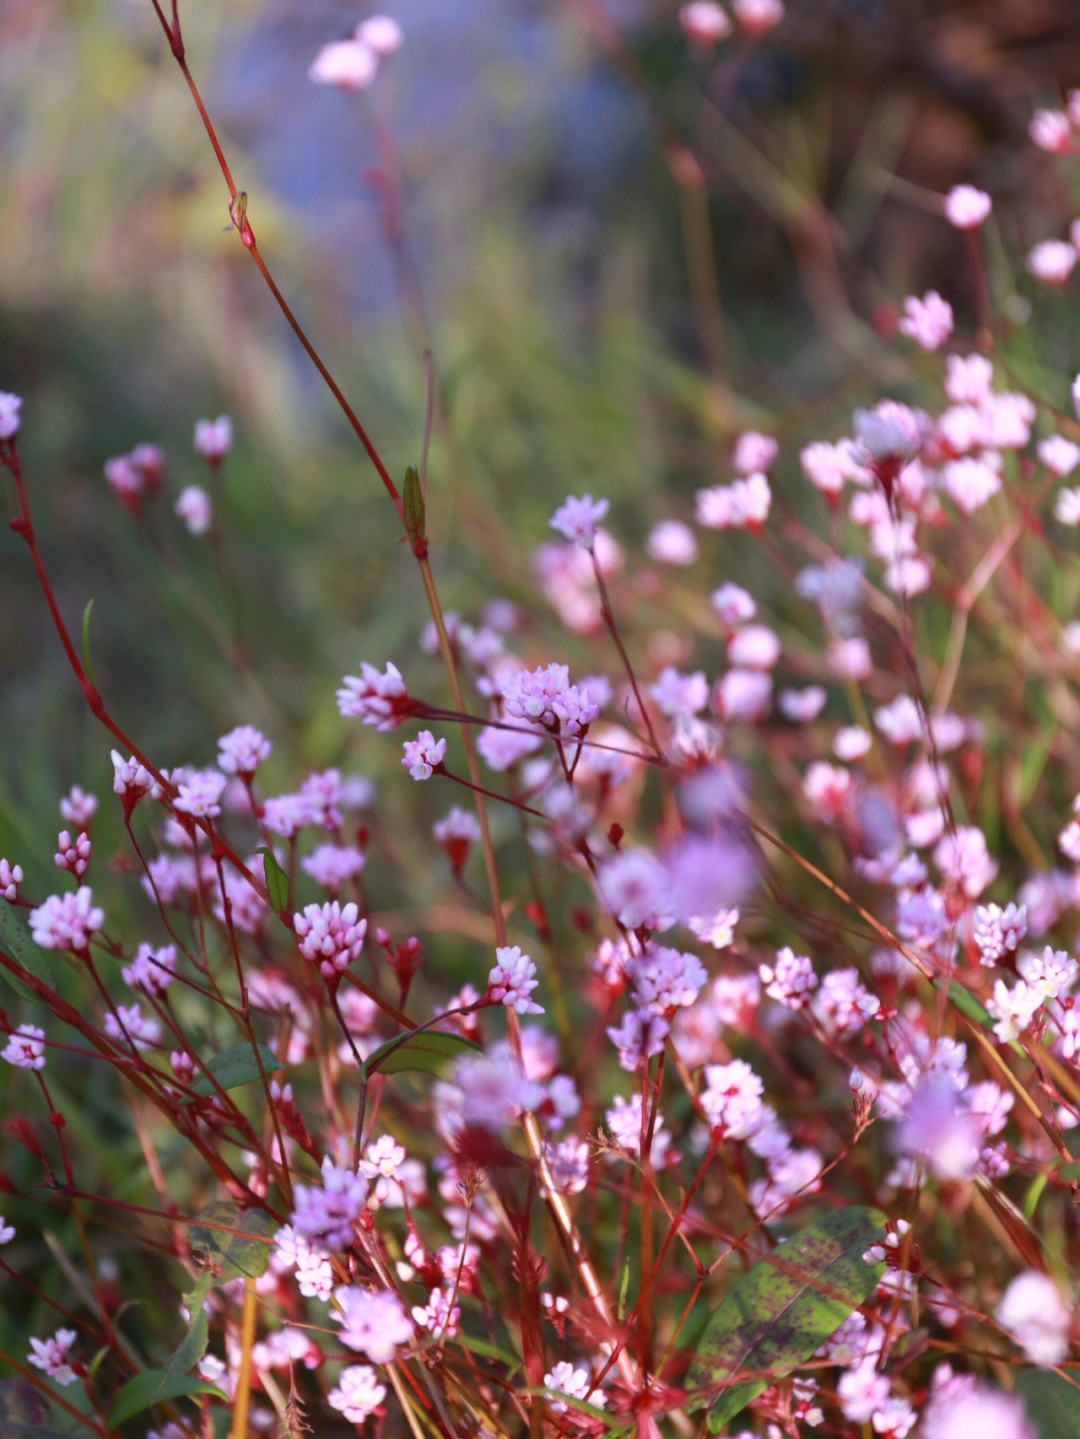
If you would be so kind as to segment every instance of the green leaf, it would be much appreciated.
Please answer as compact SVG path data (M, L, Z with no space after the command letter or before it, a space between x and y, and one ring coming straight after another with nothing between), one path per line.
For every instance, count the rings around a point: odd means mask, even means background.
M435 1030L425 1030L418 1032L411 1032L388 1041L373 1051L364 1064L364 1080L376 1073L391 1074L413 1071L435 1074L439 1072L450 1057L466 1052L483 1053L481 1046L457 1034Z
M89 636L90 617L95 601L91 599L85 607L82 618L81 627L82 653L82 662L84 671L91 685L95 683L90 659Z
M1035 1429L1038 1439L1075 1439L1080 1432L1080 1392L1068 1380L1049 1370L1033 1368L1023 1368L1015 1376L1015 1391L1024 1401L1028 1419Z
M279 913L287 911L289 907L289 882L287 874L277 861L271 849L267 846L261 846L255 851L263 856L264 874L268 895L272 908Z
M57 983L49 956L33 942L20 915L8 902L0 900L0 946L7 950L11 957L36 977L56 989ZM35 1004L41 1002L31 989L21 979L0 965L0 977L23 999Z
M242 1042L223 1051L209 1060L206 1067L217 1081L221 1089L228 1090L242 1086L260 1078L260 1069L251 1043ZM264 1073L269 1074L282 1067L278 1058L267 1046L259 1044L258 1049ZM190 1089L199 1095L209 1096L217 1091L206 1074L198 1073L190 1082Z
M223 1399L228 1398L217 1386L186 1376L167 1377L164 1370L149 1370L136 1375L125 1384L118 1395L108 1419L109 1428L115 1428L155 1404L194 1394L211 1393Z
M711 1317L687 1377L688 1389L727 1385L715 1398L707 1396L691 1408L709 1404L708 1428L715 1433L771 1384L788 1375L811 1356L871 1293L885 1264L868 1264L861 1258L871 1245L882 1242L885 1219L877 1210L855 1206L824 1214L755 1265L737 1281ZM738 1374L755 1370L759 1376L738 1380Z
M980 1001L956 980L951 980L948 989L948 996L951 1003L968 1018L984 1028L991 1029L994 1022L990 1013Z
M201 1276L195 1289L185 1302L193 1313L196 1304L200 1305L209 1286L238 1277L260 1277L266 1270L270 1249L265 1239L275 1227L271 1218L259 1210L241 1210L233 1204L222 1202L213 1204L200 1211L198 1219L204 1222L191 1224L188 1231L188 1244L192 1255L212 1270L214 1274Z
M410 540L415 543L424 539L426 522L424 501L418 473L415 468L409 467L406 472L404 485L403 504L405 528Z

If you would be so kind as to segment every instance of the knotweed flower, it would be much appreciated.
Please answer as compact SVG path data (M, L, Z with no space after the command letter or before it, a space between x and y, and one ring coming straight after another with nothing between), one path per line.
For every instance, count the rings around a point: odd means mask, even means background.
M9 1035L7 1044L0 1054L0 1059L17 1067L38 1070L43 1069L45 1064L44 1049L44 1030L30 1024L22 1024Z
M0 392L0 442L6 442L12 440L18 432L20 425L20 412L23 401L21 397L9 392Z
M444 738L436 740L432 732L428 730L421 730L418 735L417 739L404 742L402 763L408 770L411 777L417 781L424 781L431 778L434 772L441 767L448 741Z
M679 24L689 40L700 45L713 44L731 32L731 21L720 5L711 0L694 0L682 6L679 12Z
M488 974L488 997L521 1014L542 1014L544 1009L529 997L538 984L535 963L516 946L496 948L496 954L498 962Z
M75 1371L67 1362L67 1354L77 1337L75 1329L58 1329L54 1335L44 1340L32 1337L30 1341L30 1351L27 1357L30 1364L43 1371L58 1385L66 1386L78 1379Z
M293 1211L290 1216L290 1224L293 1232L302 1236L311 1244L330 1251L344 1250L352 1241L355 1227L368 1201L370 1184L367 1177L336 1166L328 1156L322 1161L322 1186L299 1184L295 1186Z
M41 948L65 950L77 955L84 954L89 950L90 937L102 928L105 918L103 909L94 905L90 886L80 886L77 892L51 896L30 912L29 921L34 940Z
M300 952L306 958L318 964L323 975L328 979L339 976L361 952L367 928L367 918L359 918L357 904L351 901L342 906L335 900L321 904L306 905L302 913L294 914L294 930L299 941Z
M249 725L240 725L221 737L218 742L218 767L225 774L236 774L245 779L250 779L262 761L270 756L272 745L259 730Z
M580 497L570 497L556 511L548 524L570 542L590 550L595 542L598 526L608 512L610 502L606 499L594 500L587 494Z
M405 683L397 667L391 663L387 664L385 673L381 674L370 663L362 662L360 677L346 675L337 694L338 709L343 716L360 718L364 722L384 732L392 729L405 718L416 712L416 704L409 697Z
M178 517L183 520L188 532L195 537L200 537L206 534L211 526L213 515L211 500L205 489L200 486L189 485L182 490L176 501L174 509Z
M962 184L953 188L946 197L944 203L944 212L947 219L954 227L964 230L978 228L989 215L991 208L991 199L986 193L970 185Z
M389 1290L369 1291L356 1286L340 1286L333 1292L338 1308L331 1310L331 1319L342 1326L341 1339L348 1347L367 1356L374 1363L383 1364L392 1361L399 1345L410 1343L412 1336L412 1327L397 1296Z
M1011 1334L1033 1364L1045 1367L1060 1364L1069 1352L1069 1332L1072 1321L1072 1309L1053 1280L1042 1272L1030 1271L1013 1279L1008 1286L996 1310L997 1322Z
M346 1420L355 1425L359 1425L378 1410L386 1395L386 1387L377 1381L376 1371L367 1365L354 1365L345 1367L339 1376L337 1385L329 1391L327 1398L331 1407L341 1412Z
M218 465L230 452L233 446L233 432L232 421L228 415L221 415L214 419L203 418L196 420L194 428L193 447L196 453L202 457L212 466Z

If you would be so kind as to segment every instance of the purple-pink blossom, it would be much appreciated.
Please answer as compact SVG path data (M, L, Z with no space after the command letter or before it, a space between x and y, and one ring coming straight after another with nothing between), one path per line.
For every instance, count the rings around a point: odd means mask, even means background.
M307 905L301 913L294 914L293 921L301 955L318 964L324 977L330 979L340 975L361 952L367 928L367 919L359 917L357 904L351 901L342 906L337 900Z

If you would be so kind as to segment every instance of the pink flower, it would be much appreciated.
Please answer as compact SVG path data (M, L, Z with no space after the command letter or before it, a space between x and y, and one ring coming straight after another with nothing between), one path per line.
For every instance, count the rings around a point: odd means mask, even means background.
M208 495L202 487L193 485L184 487L175 504L175 512L184 522L189 534L198 537L204 535L210 528L212 520L212 506Z
M437 1337L448 1337L456 1333L460 1319L460 1309L453 1301L453 1290L444 1294L441 1288L435 1288L430 1293L427 1304L414 1306L411 1311L413 1320L416 1325L429 1331Z
M995 1311L998 1323L1011 1334L1033 1364L1045 1367L1060 1364L1069 1353L1069 1332L1072 1321L1072 1309L1053 1280L1046 1275L1033 1270L1012 1279Z
M154 781L144 766L133 758L123 759L117 750L112 750L111 756L114 772L113 791L123 799L126 807L133 805L137 799L154 788Z
M115 1013L109 1011L104 1018L104 1030L112 1038L129 1042L137 1049L157 1044L161 1037L161 1025L155 1017L142 1015L141 1008L137 1004L130 1006L118 1005Z
M90 837L84 831L73 838L69 831L63 830L58 834L57 851L53 854L54 862L58 867L71 873L77 878L82 878L88 869L91 849Z
M482 838L479 823L474 814L454 805L449 812L433 826L433 836L449 858L453 872L459 875L467 858L471 845Z
M741 434L736 441L731 464L738 475L747 476L757 472L769 472L777 456L779 447L774 437L755 431L748 431Z
M721 1129L727 1138L742 1139L752 1134L766 1116L762 1100L763 1082L745 1061L734 1060L727 1064L705 1066L705 1087L700 1094L700 1102L707 1118L714 1129Z
M721 622L729 628L741 624L752 618L756 613L756 603L747 591L734 583L726 582L710 595L710 602L716 611Z
M595 501L587 494L579 498L570 497L556 511L549 524L569 542L577 544L587 549L592 547L595 540L598 526L608 512L609 500L603 499Z
M135 463L131 455L126 454L109 458L104 462L103 471L105 479L110 488L126 509L133 513L139 509L142 496L146 488L145 474Z
M647 538L645 548L648 556L658 562L679 566L689 566L697 559L698 547L696 538L690 527L678 520L665 520L655 525Z
M901 1114L896 1133L896 1147L900 1153L926 1162L939 1179L948 1180L970 1177L979 1154L979 1124L962 1102L955 1081L948 1073L938 1072L923 1080L914 1091Z
M318 964L323 975L329 979L341 974L361 952L367 928L367 919L358 917L358 908L355 902L349 902L342 906L335 900L320 905L308 904L301 914L294 914L294 929L298 939L300 952L305 958Z
M398 1346L409 1343L412 1337L412 1327L397 1296L392 1291L369 1291L356 1286L340 1286L333 1292L338 1308L331 1311L331 1319L342 1326L341 1339L348 1347L366 1355L373 1363L388 1363L394 1358Z
M936 1373L934 1392L929 1403L923 1411L920 1439L970 1439L974 1436L991 1436L995 1439L1035 1439L1035 1430L1027 1423L1022 1401L978 1383L969 1376L951 1376L941 1383Z
M768 31L782 20L785 12L782 0L732 0L733 13L740 29L749 36L756 37Z
M240 725L218 740L218 766L224 774L237 774L249 779L261 762L271 754L271 744L259 730L249 725Z
M607 1398L594 1384L586 1367L581 1365L575 1366L568 1362L562 1361L555 1364L551 1370L545 1374L543 1382L545 1387L560 1394L581 1400L597 1407L604 1408ZM553 1413L559 1414L567 1412L568 1406L557 1399L548 1403Z
M97 796L86 792L78 785L74 785L69 792L59 803L59 811L62 819L84 830L88 828L90 821L99 806Z
M516 946L496 948L497 964L488 974L488 997L514 1010L519 1014L543 1013L543 1008L532 1001L529 994L538 986L535 963Z
M778 951L775 965L760 964L758 974L767 995L788 1008L800 1009L806 1006L817 981L812 962L808 956L796 956L790 947L784 947Z
M974 229L981 225L990 213L991 207L991 198L986 193L970 185L962 184L953 188L946 197L944 203L945 216L952 225L959 229Z
M104 923L104 910L93 905L91 888L81 885L76 892L47 898L45 902L30 912L29 921L34 940L41 948L66 950L76 954L85 953L89 947L90 936L100 930Z
M318 53L308 72L310 79L317 84L333 86L346 91L356 92L368 87L374 78L378 67L378 58L371 46L354 38L327 44Z
M898 324L899 332L913 339L924 349L930 351L938 349L951 335L954 321L952 308L937 292L929 291L921 299L910 295L904 301L904 313Z
M382 731L393 729L403 719L415 712L415 704L410 698L400 672L394 664L388 663L382 675L370 663L362 662L360 677L346 675L336 697L340 714L346 717L356 717Z
M338 1168L327 1156L321 1166L322 1186L297 1184L294 1191L294 1205L290 1220L292 1230L310 1243L331 1251L344 1250L352 1241L355 1227L362 1215L368 1200L370 1187L368 1178L349 1169Z
M178 774L174 772L178 793L173 805L177 811L196 817L214 818L221 814L220 800L227 783L225 776L213 770L187 771Z
M381 13L369 17L358 24L354 32L354 38L360 43L369 47L376 55L384 57L396 52L403 43L403 33L399 24L391 18Z
M436 741L432 731L423 730L418 733L418 739L404 742L402 763L408 770L411 777L417 781L424 781L431 778L436 769L440 768L447 748L447 740L443 738Z
M21 866L17 864L13 865L5 858L0 858L0 898L10 903L14 903L17 897L18 886L23 880L24 874Z
M214 420L203 418L195 421L193 444L194 451L204 458L212 466L218 465L231 450L233 446L233 430L231 418L226 415L221 415Z
M44 1030L30 1024L22 1024L10 1034L5 1048L0 1054L0 1059L16 1067L37 1070L44 1068Z
M692 3L683 5L679 12L679 22L688 39L697 44L704 45L712 44L726 36L731 31L731 22L721 6L710 0L692 0Z
M121 972L125 983L150 995L161 995L174 980L177 953L175 945L168 945L155 949L145 943L139 945L131 964L123 968Z
M1063 436L1056 434L1040 440L1037 447L1037 454L1042 464L1058 478L1064 478L1070 474L1080 460L1080 447Z
M9 392L0 392L0 442L6 442L12 440L18 432L20 425L20 411L23 401L21 397Z
M366 863L365 855L359 848L328 843L317 847L313 853L301 860L301 866L318 884L332 895L336 895L347 882L356 878Z
M1029 122L1028 133L1034 144L1042 150L1059 155L1069 153L1073 147L1073 139L1068 115L1062 111L1041 109L1036 111Z
M567 665L551 664L532 670L523 669L512 672L503 679L501 687L504 709L508 716L534 721L554 733L580 738L598 717L599 709L585 686L570 685Z
M345 1419L355 1425L360 1425L378 1409L386 1394L385 1386L377 1382L376 1371L367 1365L354 1365L345 1367L339 1376L337 1385L328 1392L327 1399L331 1406L343 1414Z
M28 1359L30 1364L42 1370L59 1385L66 1386L78 1379L75 1371L66 1361L66 1355L78 1336L74 1329L60 1329L46 1341L31 1337Z
M1026 265L1029 272L1037 279L1049 284L1063 285L1068 278L1077 262L1077 253L1072 244L1066 241L1055 239L1049 239L1034 246L1027 256Z
M1014 953L1027 931L1027 916L1025 907L1010 903L1003 909L995 904L977 906L974 914L973 937L979 951L980 963L985 966L993 966L1009 955Z

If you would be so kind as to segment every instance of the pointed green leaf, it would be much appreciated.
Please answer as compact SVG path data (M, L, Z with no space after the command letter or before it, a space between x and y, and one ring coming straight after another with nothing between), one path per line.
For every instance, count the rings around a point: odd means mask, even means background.
M418 473L415 468L409 467L406 473L403 498L404 519L406 531L411 541L416 542L424 539L426 522L424 501Z
M240 1277L259 1277L265 1272L269 1255L269 1246L265 1239L275 1227L272 1220L260 1210L241 1210L233 1204L222 1202L213 1204L200 1211L198 1218L204 1222L191 1224L188 1231L188 1245L193 1255L213 1271L213 1276L202 1276L194 1292L187 1300L189 1309L194 1310L196 1301L201 1305L206 1289L199 1293L200 1286Z
M271 849L267 846L261 846L255 851L263 856L264 873L268 896L273 909L279 913L287 911L289 907L289 882L287 874L277 861Z
M89 630L90 617L95 601L91 599L85 607L82 617L81 628L82 650L82 662L85 673L90 683L94 685L93 673L90 659Z
M950 1002L964 1015L984 1028L992 1028L993 1018L982 1002L956 980L952 980L949 985L948 993Z
M410 1071L438 1074L449 1058L465 1052L483 1053L481 1046L459 1035L444 1031L426 1030L406 1034L388 1041L375 1050L367 1059L364 1066L364 1077L368 1078L375 1073L392 1074Z
M1023 1399L1029 1424L1033 1425L1038 1439L1075 1439L1080 1432L1080 1391L1068 1380L1050 1370L1024 1367L1015 1375L1015 1392Z
M206 1066L222 1089L229 1090L247 1084L260 1077L260 1070L251 1044L243 1042L229 1048L209 1060ZM191 1080L189 1088L197 1094L208 1097L217 1091L206 1074L199 1073ZM282 1067L276 1055L267 1046L259 1044L258 1048L264 1072L268 1075Z
M28 933L27 927L18 911L6 901L0 900L0 944L12 958L35 976L55 989L57 984L49 956L33 942ZM0 978L5 982L21 997L31 1003L40 1002L31 989L20 979L0 965Z
M185 1376L166 1379L164 1371L150 1370L136 1375L125 1384L118 1395L108 1419L109 1429L115 1428L153 1405L188 1395L211 1393L223 1399L227 1398L218 1387L209 1383Z
M728 1386L690 1407L710 1404L708 1428L715 1433L772 1383L787 1375L809 1358L871 1293L885 1265L864 1263L863 1253L883 1239L884 1216L875 1210L857 1206L824 1214L755 1265L737 1281L711 1317L687 1377L687 1388ZM757 1377L737 1378L750 1370Z

